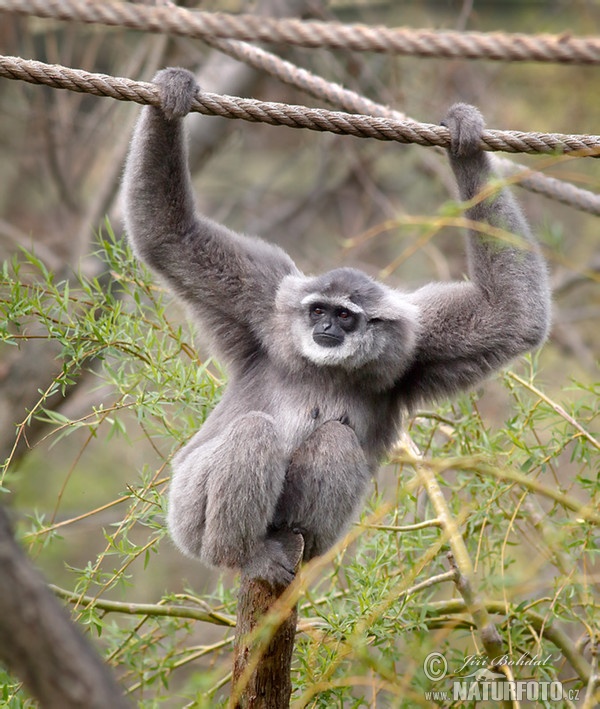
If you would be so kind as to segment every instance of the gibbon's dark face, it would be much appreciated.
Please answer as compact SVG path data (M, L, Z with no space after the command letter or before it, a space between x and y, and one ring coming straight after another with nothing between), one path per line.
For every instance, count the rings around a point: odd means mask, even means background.
M312 338L318 345L329 348L337 347L342 345L347 334L354 332L359 325L361 314L353 311L348 308L325 303L316 302L309 305L309 321L312 326Z
M376 378L372 368L376 367L378 381L393 371L395 375L410 363L418 326L418 309L401 293L376 282L365 273L349 268L340 268L315 277L307 277L301 274L291 274L283 279L276 294L275 331L271 351L273 356L295 369L307 361L319 367L331 367L353 372L366 367L370 368L370 379Z

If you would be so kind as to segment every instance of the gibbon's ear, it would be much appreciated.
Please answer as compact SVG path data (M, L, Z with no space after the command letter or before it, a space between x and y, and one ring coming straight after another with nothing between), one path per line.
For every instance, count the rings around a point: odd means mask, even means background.
M376 303L375 307L368 309L368 317L371 319L379 319L389 321L404 321L415 327L418 327L420 318L420 310L418 306L410 301L406 294L387 287L383 285L383 292L380 300Z
M287 311L298 310L302 308L301 302L306 295L310 293L310 285L311 279L301 275L291 274L284 277L281 281L277 290L275 298L275 303L276 309L282 312Z

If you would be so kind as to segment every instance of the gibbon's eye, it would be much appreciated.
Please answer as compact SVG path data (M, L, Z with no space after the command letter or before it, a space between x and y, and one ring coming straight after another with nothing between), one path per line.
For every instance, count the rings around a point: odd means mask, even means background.
M320 317L325 314L325 310L322 306L318 305L315 305L311 306L310 311L309 311L311 316L316 318Z
M357 315L351 311L344 308L339 308L336 312L336 316L340 326L344 332L349 333L355 330L358 325L359 319Z
M357 318L356 314L349 310L344 308L339 308L336 312L336 316L341 322L347 325L356 322Z

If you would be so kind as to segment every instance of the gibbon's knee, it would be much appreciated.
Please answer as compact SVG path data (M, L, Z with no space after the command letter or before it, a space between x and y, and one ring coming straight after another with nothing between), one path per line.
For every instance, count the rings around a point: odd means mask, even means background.
M336 542L352 519L364 497L370 477L368 463L354 430L338 421L328 421L315 430L295 452L288 468L283 490L278 502L272 528L290 528L299 530L305 537L304 560L322 554Z
M201 448L190 455L185 457L179 465L176 460L173 464L173 472L169 490L167 513L167 524L170 536L178 548L187 555L194 557L200 557L205 526L206 512L206 487L208 471L205 460L201 456Z
M207 481L206 528L201 557L208 563L236 568L248 563L263 541L284 483L286 465L273 418L260 412L252 412L239 417L229 429L222 444L213 456L214 475L210 475Z
M316 466L326 478L337 480L341 469L348 467L354 470L364 470L368 465L361 445L352 427L336 420L332 420L324 423L315 430L297 450L292 457L290 470L299 467Z
M193 439L174 460L168 507L168 528L173 541L186 554L201 558L210 564L236 566L239 558L247 556L261 532L262 516L272 509L281 490L284 473L283 457L277 439L273 417L259 412L252 412L237 418L216 437L198 444Z

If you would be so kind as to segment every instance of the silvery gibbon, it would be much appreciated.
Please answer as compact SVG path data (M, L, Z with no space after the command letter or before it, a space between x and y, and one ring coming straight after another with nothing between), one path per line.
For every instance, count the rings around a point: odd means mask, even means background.
M135 130L123 180L127 231L136 255L162 276L204 324L218 353L228 367L229 381L222 399L198 432L174 458L168 505L168 527L179 549L212 565L235 568L273 584L288 584L295 573L276 533L285 528L303 533L307 560L330 548L359 511L371 477L397 437L404 413L425 401L469 388L518 355L541 345L549 328L550 298L546 266L517 203L507 188L472 203L465 216L520 236L520 242L510 243L478 230L468 234L469 281L429 284L413 292L397 291L352 268L341 268L316 276L304 275L283 250L262 240L235 233L197 212L192 192L183 119L199 89L191 72L171 67L156 74L162 107L144 107ZM492 175L490 157L479 148L484 122L476 107L456 103L443 120L452 135L449 156L462 201L472 200L486 185Z

